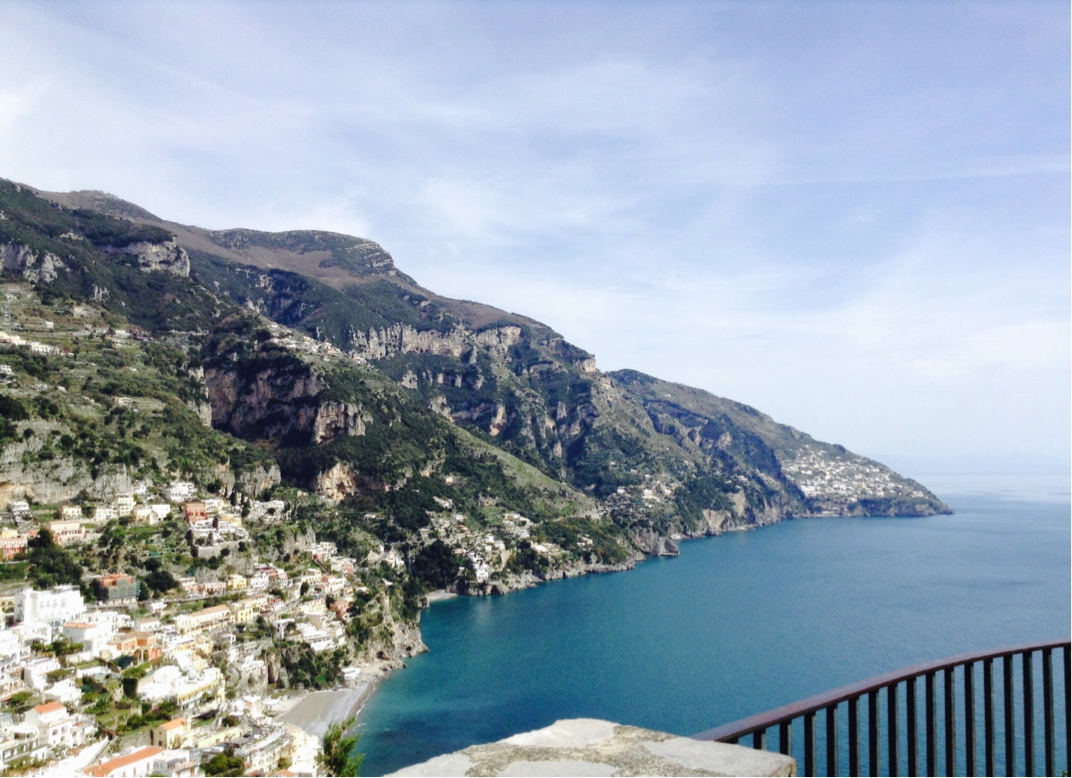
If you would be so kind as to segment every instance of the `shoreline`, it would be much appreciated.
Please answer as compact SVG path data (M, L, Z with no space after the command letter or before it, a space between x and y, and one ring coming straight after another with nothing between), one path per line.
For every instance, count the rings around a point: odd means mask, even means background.
M309 734L322 738L332 724L354 717L356 726L368 700L379 684L386 676L385 671L369 672L368 677L362 679L353 687L339 687L335 689L314 691L294 695L295 701L282 712L275 715L275 720L281 723L297 726Z
M566 567L557 570L558 575L544 577L530 576L513 581L515 585L502 588L489 587L489 591L479 593L469 592L462 594L447 590L436 590L425 595L426 605L422 610L435 603L462 597L506 596L511 593L541 586L550 583L590 575L633 571L639 564L651 559L675 559L679 554L649 554L641 552L639 556L626 563L617 565L595 565L584 563L574 567ZM797 517L789 516L773 521L748 525L737 525L709 532L693 534L675 533L667 538L677 543L718 538L728 534L752 532L786 522L808 519L847 518L898 518L886 516L809 516ZM373 692L391 673L406 667L405 661L394 664L387 664L380 667L377 674L362 682L366 684L360 697L354 705L351 715L355 716L355 730L363 727L362 715ZM421 633L421 626L419 618L415 626L419 636ZM914 518L932 518L942 514L933 514Z

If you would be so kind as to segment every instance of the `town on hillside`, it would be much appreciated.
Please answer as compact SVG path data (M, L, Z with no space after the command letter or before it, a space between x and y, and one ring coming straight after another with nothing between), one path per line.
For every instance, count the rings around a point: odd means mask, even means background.
M367 626L360 616L376 605L368 576L401 572L407 561L397 548L380 544L361 559L340 554L333 542L318 542L312 534L297 539L281 564L259 560L250 526L262 536L287 523L293 508L284 499L248 500L239 511L227 500L200 492L193 482L176 480L161 486L142 481L98 504L31 505L28 500L9 500L0 519L0 554L5 572L24 564L40 565L40 575L60 577L78 549L114 549L117 538L129 544L154 540L162 547L177 538L200 564L193 575L175 576L149 558L145 577L104 569L47 588L11 583L0 585L0 770L31 774L52 769L96 775L210 775L213 761L240 759L244 775L317 775L318 738L280 716L295 702L291 689L307 663L307 688L359 687L390 667L384 656L355 658L346 648ZM447 500L420 537L448 549L455 572L469 575L474 586L501 572L511 558L503 539L492 533L472 531ZM514 542L528 540L530 520L511 512L502 527ZM245 573L218 574L231 557L244 560ZM279 660L280 645L300 648L297 659ZM550 544L531 543L533 554L562 553ZM389 590L393 581L379 580Z

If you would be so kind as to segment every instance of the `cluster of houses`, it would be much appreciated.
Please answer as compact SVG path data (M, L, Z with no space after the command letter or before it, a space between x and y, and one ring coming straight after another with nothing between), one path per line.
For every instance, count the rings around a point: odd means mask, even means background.
M358 572L381 565L401 571L407 563L397 547L377 545L362 560L340 554L335 544L308 537L300 544L307 566L288 561L287 568L241 555L242 563L218 572L210 566L177 578L178 587L159 600L139 600L139 582L125 572L104 572L92 578L93 602L86 602L80 587L62 586L47 590L24 589L0 597L0 702L21 694L38 703L20 715L0 715L0 770L30 760L84 759L78 769L89 775L196 775L215 748L243 758L247 773L272 774L285 758L292 774L315 774L316 739L270 718L270 704L258 697L228 695L226 668L240 678L269 678L269 669L260 649L271 637L307 645L314 653L327 652L344 645L353 602L369 591L354 579ZM51 521L37 521L27 501L9 501L6 526L0 527L0 555L11 560L44 527L57 543L64 546L92 541L100 524L127 518L131 524L183 523L193 556L216 556L249 540L249 522L286 522L288 507L284 500L249 501L240 516L227 500L199 493L193 482L176 480L161 488L137 482L98 505L61 505ZM500 530L474 532L449 500L443 500L421 533L423 543L444 540L458 558L459 570L474 569L477 583L485 583L509 562L508 540L528 540L532 522L518 514L506 514ZM116 753L84 701L86 687L113 689L115 702L127 701L148 712L166 704L171 718L148 727L148 741ZM357 681L360 668L341 668L344 681ZM538 553L555 554L558 547L529 542ZM85 755L98 746L103 752L86 761ZM139 675L123 673L134 666Z
M276 596L257 592L221 605L199 607L180 598L176 603L161 603L161 615L134 617L124 609L111 606L135 601L138 582L122 573L96 578L99 605L88 607L78 587L63 586L44 591L27 588L0 600L0 606L10 610L12 624L0 620L0 699L7 700L26 692L43 701L20 716L0 715L0 771L29 760L73 759L88 746L107 743L92 714L76 712L82 701L84 684L91 680L115 688L118 698L128 697L147 710L168 702L175 717L150 729L147 746L128 749L83 770L89 776L199 775L202 762L224 747L244 760L247 774L273 774L282 759L288 759L292 775L316 775L317 738L270 720L264 701L254 695L228 701L225 675L214 663L223 647L228 663L244 675L264 673L264 662L234 640L234 627L267 614L278 633L307 641L315 651L335 647L345 633L337 614L316 597L288 605ZM346 592L345 580L317 570L288 578L282 570L258 570L258 576L286 588L310 583L323 591ZM153 668L141 677L125 678L118 668L148 663ZM217 721L222 713L241 723L230 727L204 726L205 719ZM68 647L63 656L44 648L58 643ZM174 604L180 611L164 614Z
M783 469L797 484L807 497L851 499L893 497L910 498L926 498L925 492L897 478L893 472L878 464L864 460L838 459L830 456L823 450L810 444L805 444L792 460L783 463Z
M122 571L100 574L91 579L95 602L87 602L80 587L61 586L43 591L27 587L0 597L0 702L23 698L40 702L21 714L0 713L0 772L18 764L50 763L64 772L97 776L200 775L203 763L219 750L243 759L246 774L274 774L283 759L292 775L316 775L319 738L271 719L271 702L253 695L228 700L225 666L246 678L267 678L267 662L258 656L258 640L237 641L242 627L259 621L262 633L305 643L316 653L341 646L355 591L352 576L359 568L355 559L339 555L333 543L316 543L314 537L307 551L315 564L289 571L271 563L249 563L243 573L179 577L179 588L161 600L139 602L139 581ZM28 502L15 500L7 505L8 526L0 528L0 553L12 559L43 526L65 546L92 539L92 525L126 517L148 525L178 520L186 524L193 553L249 538L243 521L284 521L289 511L282 499L248 503L245 519L235 514L228 502L199 494L191 482L176 481L163 488L154 502L146 485L138 484L84 513L83 506L60 506L55 520L37 523ZM86 709L83 692L89 682L112 689L117 703L125 699L147 711L166 703L174 718L139 733L148 742L111 754L109 734ZM125 667L152 668L139 677L125 677ZM356 682L361 670L353 666L343 670L343 678ZM224 728L219 721L240 722Z
M196 490L193 482L175 481L159 490L160 496L154 499L150 496L150 487L144 482L135 483L130 489L117 491L109 501L86 508L81 505L64 505L59 507L56 518L43 524L58 545L65 546L94 539L91 529L117 519L128 518L132 524L153 526L161 523L171 515L176 506L180 506L193 540L193 555L200 557L213 557L249 538L240 516L234 513L230 504L216 497L194 502ZM11 500L1 518L15 526L0 527L0 559L10 560L26 549L28 542L38 533L38 524L34 522L30 503L24 500ZM249 519L283 519L286 515L286 504L281 500L250 502Z
M508 563L510 552L505 541L492 532L472 532L463 513L434 513L430 517L430 526L420 529L421 540L426 544L438 539L453 549L454 554L459 557L460 567L466 559L472 568L476 584L485 584ZM506 512L502 520L502 534L519 541L529 539L532 522L518 513ZM562 553L558 547L549 543L530 543L532 549L541 555L552 556ZM453 510L453 503L450 499L435 498L440 507L449 512Z
M27 339L17 334L11 334L4 331L0 330L0 346L6 346L20 348L28 350L32 353L46 355L67 353L59 347Z

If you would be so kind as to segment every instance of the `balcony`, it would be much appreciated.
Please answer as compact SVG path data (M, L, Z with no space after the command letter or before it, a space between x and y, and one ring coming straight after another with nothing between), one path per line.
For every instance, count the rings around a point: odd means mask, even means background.
M1069 771L1070 640L1063 640L962 655L881 675L686 738L594 719L565 719L539 730L522 733L494 743L474 746L391 773L400 776L505 775L719 775L792 776L803 766L803 775L1055 775Z
M1026 645L958 656L885 674L694 735L694 739L751 746L755 749L772 750L796 758L805 775L1031 775L1070 772L1070 640ZM794 730L803 737L794 743Z

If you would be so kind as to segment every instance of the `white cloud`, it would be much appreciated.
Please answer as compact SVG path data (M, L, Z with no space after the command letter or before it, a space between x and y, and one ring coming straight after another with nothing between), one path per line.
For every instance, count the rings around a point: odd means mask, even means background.
M1067 7L1041 4L1025 7L758 4L417 4L6 4L0 6L0 174L45 188L107 189L167 217L211 227L326 228L380 240L407 272L438 292L492 303L542 319L611 367L635 367L736 397L816 434L887 453L919 448L1012 450L1041 445L1067 457L1067 423L1056 438L1053 424L1069 415Z

